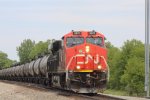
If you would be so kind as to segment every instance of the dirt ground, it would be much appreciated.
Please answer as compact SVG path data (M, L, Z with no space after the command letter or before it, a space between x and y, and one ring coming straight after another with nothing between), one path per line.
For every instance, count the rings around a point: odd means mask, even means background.
M68 98L70 97L60 95L59 92L55 92L50 90L45 90L47 91L39 89L34 89L29 87L21 86L16 84L12 84L3 82L0 82L0 100L76 100L73 98Z
M84 100L84 99L79 97L66 95L59 91L60 90L47 89L37 86L36 86L33 84L17 82L4 81L0 81L0 100ZM120 96L120 98L127 100L149 100L144 98L130 97L124 96ZM111 96L117 97L119 96L109 95Z

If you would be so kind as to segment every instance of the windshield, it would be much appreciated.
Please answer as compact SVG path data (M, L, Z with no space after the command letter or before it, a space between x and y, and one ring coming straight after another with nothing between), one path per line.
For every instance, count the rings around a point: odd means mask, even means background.
M87 43L95 44L96 45L103 46L103 42L101 41L104 40L100 37L87 37L86 40Z
M68 39L67 37L67 42L66 43L67 47L71 47L85 43L84 42L84 38L80 37L69 37Z

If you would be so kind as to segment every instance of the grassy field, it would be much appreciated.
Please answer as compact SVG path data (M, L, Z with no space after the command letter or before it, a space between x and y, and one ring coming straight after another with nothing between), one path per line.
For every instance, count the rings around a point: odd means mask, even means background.
M145 93L139 94L138 95L135 93L134 93L131 95L130 95L125 91L117 90L107 89L102 93L107 94L108 94L120 96L127 96L140 97L144 97L145 95Z
M128 94L124 91L118 90L114 90L108 89L104 91L105 94L109 94L122 96L128 96Z

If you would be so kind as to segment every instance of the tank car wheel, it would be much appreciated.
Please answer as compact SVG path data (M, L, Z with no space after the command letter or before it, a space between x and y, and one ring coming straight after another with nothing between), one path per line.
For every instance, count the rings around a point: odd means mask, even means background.
M37 77L35 80L36 85L37 84L39 84L39 79Z
M42 85L45 85L45 79L42 80Z

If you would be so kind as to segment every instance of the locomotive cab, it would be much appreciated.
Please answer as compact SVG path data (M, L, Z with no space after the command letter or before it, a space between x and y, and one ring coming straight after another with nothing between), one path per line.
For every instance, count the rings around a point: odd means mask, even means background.
M94 31L88 32L84 32L76 31L78 32L74 31L64 36L64 45L66 60L66 65L69 71L82 72L86 71L91 72L95 70L101 70L105 71L107 70L106 66L106 62L105 62L107 58L106 59L106 55L107 55L104 41L105 37L101 34Z

